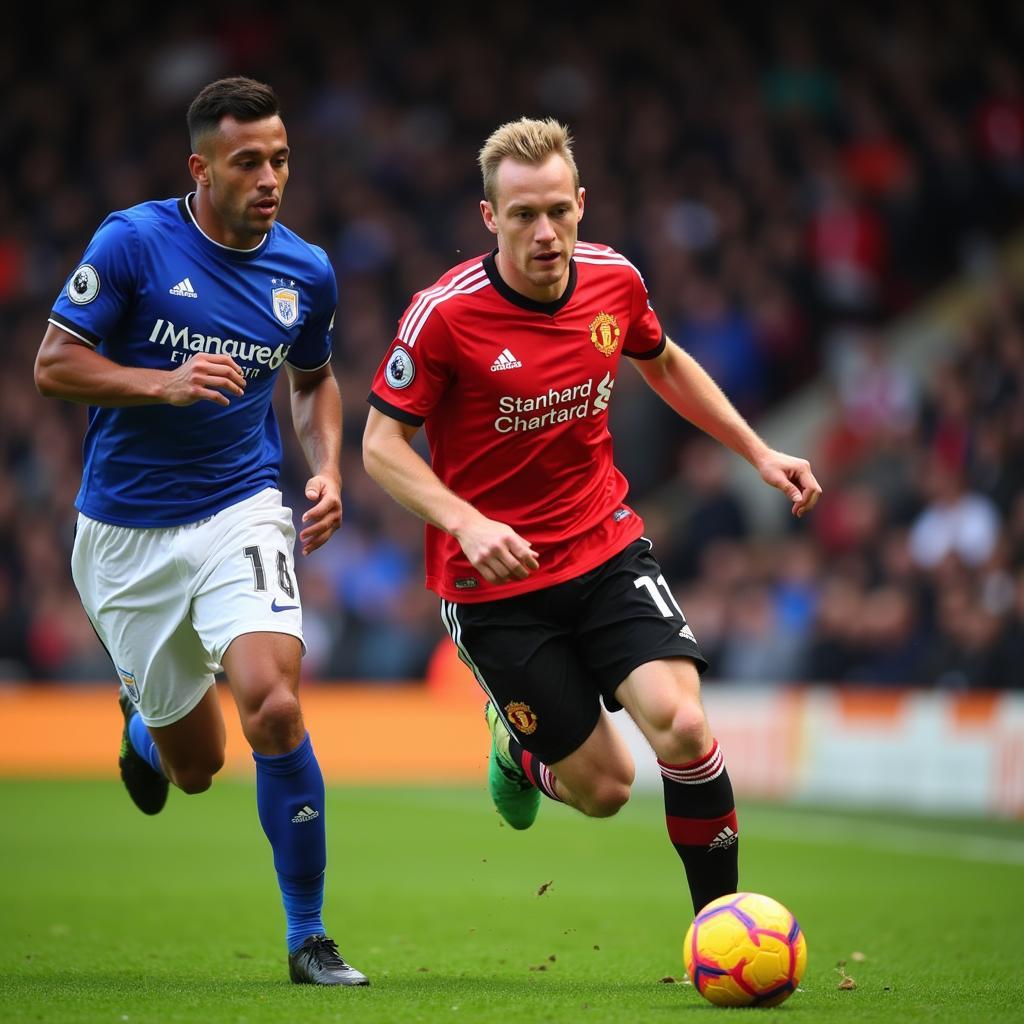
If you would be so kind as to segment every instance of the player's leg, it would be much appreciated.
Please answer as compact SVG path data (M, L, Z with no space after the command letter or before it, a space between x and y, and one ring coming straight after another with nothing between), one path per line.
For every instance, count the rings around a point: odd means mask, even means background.
M325 793L323 777L302 717L298 694L302 644L294 635L258 632L237 636L223 656L223 664L238 708L243 731L252 748L256 767L257 806L260 822L270 843L286 916L286 937L292 981L324 984L367 985L367 978L344 961L327 935L322 916L326 862Z
M720 750L711 735L700 699L699 671L706 663L680 607L671 592L647 541L642 539L630 545L597 573L582 610L581 649L598 683L609 711L625 706L655 750L662 773L669 835L685 867L694 905L698 909L713 898L736 889L738 844L733 794Z
M298 695L302 651L300 601L295 581L292 554L294 535L290 511L282 507L279 492L267 490L213 517L202 567L202 583L192 602L192 622L208 649L223 665L255 763L258 817L271 846L286 919L286 937L292 981L336 985L365 985L366 977L346 964L326 934L322 917L326 860L324 781L312 744L305 728Z
M663 781L667 828L672 842L685 867L695 912L717 897L736 891L738 882L738 830L733 793L721 750L712 736L699 696L699 676L694 662L687 658L675 658L648 663L633 670L615 694L640 728L657 755Z
M527 791L535 794L532 811L511 815L503 812L506 821L518 828L528 827L536 817L536 803L542 795L573 807L589 817L608 817L614 815L628 801L635 774L635 767L629 749L611 723L609 716L602 711L590 735L574 750L547 763L537 754L526 748L512 733L492 702L487 704L487 720L494 736L492 749L502 775L514 784L516 793ZM508 806L508 800L494 799L499 811ZM491 784L492 794L501 793L501 787Z
M529 595L468 606L442 601L442 620L489 699L487 719L492 735L489 787L498 812L515 829L527 828L534 822L542 795L571 805L589 816L604 817L614 814L627 801L635 770L630 752L602 712L598 696L577 654L573 638L551 613L551 594Z
M84 607L121 680L120 704L124 720L119 762L122 778L135 804L148 815L163 809L169 780L188 793L205 790L223 763L224 727L213 686L213 666L189 620L189 595L182 587L173 554L178 527L164 530L123 528L79 517L72 556L72 573Z
M215 774L223 767L226 736L225 726L215 685L209 685L197 705L180 720L165 726L146 726L140 714L130 714L128 722L128 736L133 749L155 770L160 772L179 789L189 794L198 794L210 788Z

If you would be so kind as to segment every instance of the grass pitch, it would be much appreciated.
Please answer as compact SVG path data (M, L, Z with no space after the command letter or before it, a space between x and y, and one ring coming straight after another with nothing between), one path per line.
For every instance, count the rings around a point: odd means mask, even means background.
M800 991L776 1010L723 1011L706 1004L684 979L680 946L691 916L680 865L665 835L660 796L637 796L616 819L595 822L546 803L535 828L523 834L501 827L484 790L332 788L328 793L329 868L326 922L345 956L372 978L369 990L325 990L289 985L283 946L283 920L268 847L257 822L253 786L227 780L197 798L173 792L165 813L147 820L131 806L119 782L0 782L0 1021L242 1024L448 1022L707 1022L724 1013L777 1014L802 1022L1024 1021L1024 990L1019 963L1024 931L1024 829L1019 824L856 815L740 805L742 887L771 894L794 910L808 938L809 966ZM840 990L839 960L857 987Z

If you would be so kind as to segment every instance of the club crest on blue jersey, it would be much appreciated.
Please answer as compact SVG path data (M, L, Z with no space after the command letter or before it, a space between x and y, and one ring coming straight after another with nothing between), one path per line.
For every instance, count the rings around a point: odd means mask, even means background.
M272 290L272 306L275 317L286 327L292 326L297 320L299 315L298 292L294 288L278 287Z

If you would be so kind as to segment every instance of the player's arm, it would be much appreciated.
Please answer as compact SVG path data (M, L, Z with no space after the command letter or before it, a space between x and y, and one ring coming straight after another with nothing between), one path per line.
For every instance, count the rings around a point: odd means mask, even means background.
M305 371L286 364L290 388L291 410L293 425L312 474L306 484L305 497L314 504L301 516L305 527L299 534L303 555L307 555L323 545L341 525L342 517L340 456L342 441L342 407L339 386L329 363L316 370Z
M244 393L245 380L239 365L229 356L199 353L171 371L126 366L116 363L58 326L49 323L35 360L34 378L37 389L42 395L95 406L111 407L159 404L186 406L204 399L227 407L231 396L238 397Z
M509 526L488 518L445 486L427 463L413 448L411 442L419 428L399 421L371 407L363 438L363 461L367 473L400 504L428 523L456 538L469 561L486 581L496 583L525 578L538 567L537 552Z
M767 483L783 491L792 502L792 513L799 517L815 506L821 494L821 488L812 473L808 462L771 449L753 430L706 371L688 353L667 338L665 348L656 358L648 360L638 359L635 364L651 388L678 414L746 459Z

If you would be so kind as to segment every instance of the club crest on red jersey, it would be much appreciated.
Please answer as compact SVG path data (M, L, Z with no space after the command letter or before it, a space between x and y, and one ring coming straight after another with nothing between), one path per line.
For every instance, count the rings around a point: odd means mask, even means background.
M589 325L590 339L599 352L609 358L618 348L621 331L615 317L602 311Z
M506 716L515 729L522 734L529 735L536 731L538 723L537 716L528 705L522 702L514 701L505 706Z

